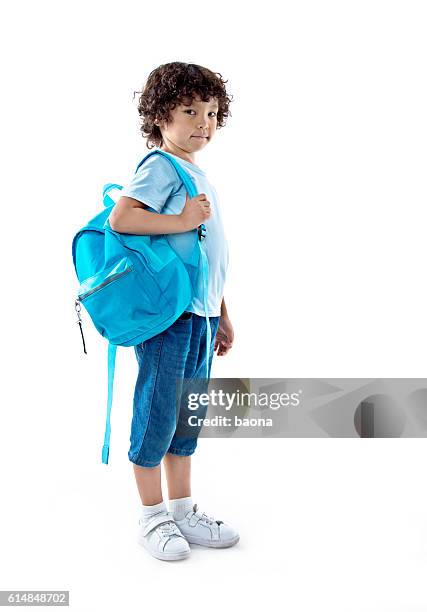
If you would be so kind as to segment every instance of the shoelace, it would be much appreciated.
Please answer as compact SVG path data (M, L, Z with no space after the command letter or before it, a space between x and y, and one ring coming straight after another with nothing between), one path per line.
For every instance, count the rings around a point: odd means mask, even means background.
M160 532L162 536L167 536L176 535L180 536L182 535L179 531L176 524L172 521L168 521L170 522L160 524L157 528Z
M199 518L209 524L211 524L215 522L219 525L223 523L223 521L217 520L215 520L213 516L209 516L204 512L202 513L198 512L198 505L194 503L193 510L194 514Z

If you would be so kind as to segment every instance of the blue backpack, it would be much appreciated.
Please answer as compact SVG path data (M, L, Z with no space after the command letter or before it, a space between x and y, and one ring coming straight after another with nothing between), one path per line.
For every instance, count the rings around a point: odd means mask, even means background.
M110 423L115 365L117 346L134 346L162 332L175 322L190 304L196 290L200 257L202 262L204 308L207 325L206 362L206 378L209 377L209 352L211 341L211 331L208 313L208 284L209 270L206 252L202 241L206 234L206 229L203 224L191 231L194 235L194 246L184 260L170 246L165 235L141 235L118 233L111 229L108 218L115 204L111 196L113 190L122 190L122 186L110 183L103 187L103 201L105 209L89 221L73 238L72 253L75 270L80 285L75 304L83 345L83 351L87 354L82 328L81 305L85 307L97 331L108 340L108 391L106 425L102 453L102 463L108 464L111 428ZM170 161L190 198L197 195L192 179L182 165L164 151L156 150L147 154L138 165L135 172L151 155L160 154Z

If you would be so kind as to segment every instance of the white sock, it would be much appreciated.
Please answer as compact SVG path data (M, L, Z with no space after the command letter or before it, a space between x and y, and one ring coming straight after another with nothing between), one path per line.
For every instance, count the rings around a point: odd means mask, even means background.
M146 522L153 516L163 511L167 513L167 508L165 502L163 501L159 503L154 505L146 505L142 504L142 514L141 519Z
M169 506L170 510L173 514L175 520L182 520L189 510L192 510L193 506L192 497L186 497L175 499L169 499Z

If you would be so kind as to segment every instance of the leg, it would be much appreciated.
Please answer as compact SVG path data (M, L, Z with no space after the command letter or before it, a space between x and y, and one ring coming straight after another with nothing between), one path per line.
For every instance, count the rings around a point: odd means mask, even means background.
M138 490L141 500L142 505L154 505L163 501L161 485L161 470L160 466L150 467L143 467L133 464L134 472Z
M134 464L134 470L142 505L142 513L139 523L140 527L138 541L146 549L156 558L169 561L187 558L190 553L189 545L168 513L166 505L162 498L161 483L161 469L160 465L152 467L144 467Z
M191 496L191 456L183 456L167 453L163 460L167 479L168 489L168 495L169 499L176 499Z
M196 413L188 408L188 393L190 389L192 393L205 393L208 389L209 379L206 379L206 318L193 314L193 326L189 352L185 365L183 385L176 429L166 456L173 454L179 456L188 456L194 453L201 427L189 424L189 417L194 416L204 418L208 407L200 407ZM209 354L209 378L211 369L214 351L215 339L220 317L210 317L211 333L211 344Z
M135 388L133 414L131 427L130 448L128 454L129 460L138 466L146 468L153 468L159 466L168 449L176 428L177 418L177 395L184 373L185 363L190 346L191 328L191 320L178 320L163 332L136 346L135 351L139 367L138 376Z

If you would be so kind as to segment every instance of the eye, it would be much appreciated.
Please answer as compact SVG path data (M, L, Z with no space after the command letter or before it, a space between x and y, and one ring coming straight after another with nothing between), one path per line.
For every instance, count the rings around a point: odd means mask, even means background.
M183 112L187 113L196 112L192 109L183 110L185 111ZM209 113L212 114L216 116L217 114L216 112L212 111Z

